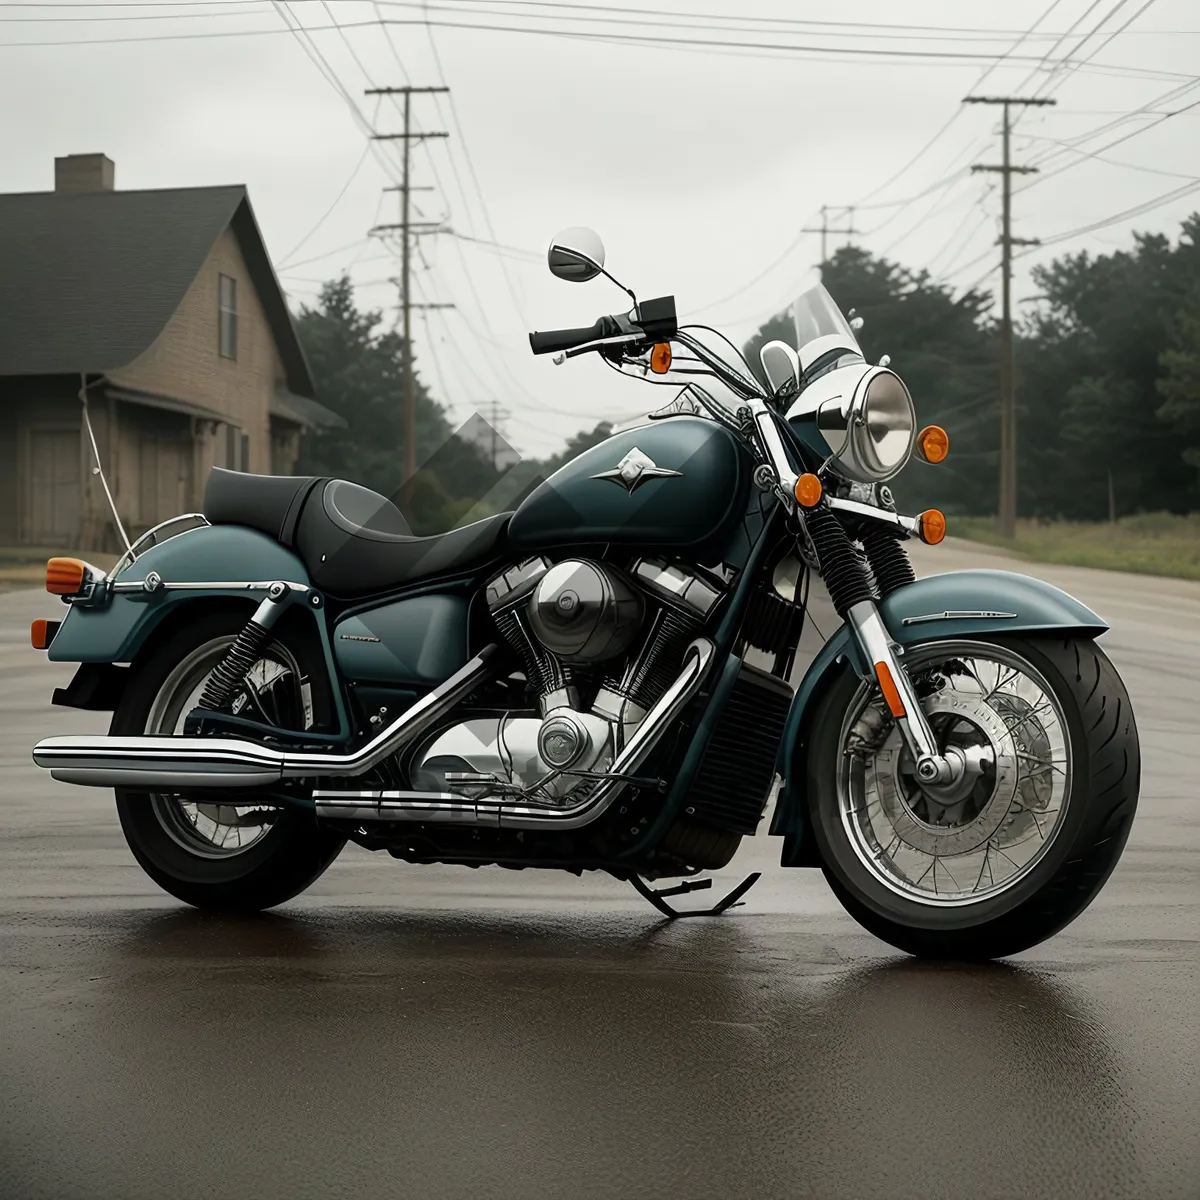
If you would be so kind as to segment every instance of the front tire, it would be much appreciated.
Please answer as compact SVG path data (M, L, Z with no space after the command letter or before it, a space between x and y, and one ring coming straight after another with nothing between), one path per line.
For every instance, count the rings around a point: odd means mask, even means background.
M125 838L140 866L164 891L197 908L257 911L283 903L306 889L336 858L346 839L318 826L311 814L242 793L190 797L117 789L117 810ZM243 614L217 611L182 627L137 663L110 726L111 735L182 734L183 721L211 672L245 623ZM321 662L302 635L280 633L248 672L246 688L238 696L254 716L269 718L282 728L303 729L311 725L311 678L320 678Z
M997 638L923 644L906 649L904 664L916 681L940 747L954 746L972 765L971 787L929 795L918 783L875 687L862 683L848 668L827 693L812 727L808 767L808 808L827 879L848 913L873 934L903 951L923 957L977 960L1013 955L1057 933L1086 908L1113 870L1123 850L1136 809L1140 769L1138 736L1129 699L1115 668L1094 642L1086 639Z

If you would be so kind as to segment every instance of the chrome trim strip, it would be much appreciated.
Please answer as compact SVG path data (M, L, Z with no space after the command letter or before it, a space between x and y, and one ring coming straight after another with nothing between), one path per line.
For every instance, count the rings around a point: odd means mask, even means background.
M280 584L295 593L304 594L313 590L310 586L286 580L250 581L186 581L174 582L164 581L156 572L150 571L143 580L123 580L109 584L109 590L115 593L153 593L161 591L187 591L210 590L235 591L268 591Z
M945 620L964 619L1016 619L1018 614L1010 612L979 610L948 610L938 613L932 613L902 618L902 624L908 626L926 622Z
M408 822L459 822L511 829L577 829L589 824L602 815L627 785L624 779L611 777L634 774L685 706L695 696L713 661L714 645L706 639L698 639L689 645L683 670L654 705L610 767L610 775L574 806L558 808L514 804L503 801L472 801L467 796L439 793L381 790L374 792L315 791L318 815L362 820Z
M827 505L836 512L840 512L892 526L906 536L920 537L920 523L918 518L906 516L870 505L856 501L826 496Z
M133 786L162 789L258 787L285 779L360 775L376 766L426 729L485 679L496 646L487 646L457 673L413 705L366 744L350 754L282 749L230 738L63 736L44 739L33 748L33 760L60 781L91 786Z

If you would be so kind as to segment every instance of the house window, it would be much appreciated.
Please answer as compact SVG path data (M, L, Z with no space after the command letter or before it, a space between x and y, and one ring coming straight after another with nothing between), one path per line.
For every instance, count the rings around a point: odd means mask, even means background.
M237 281L233 278L220 273L219 278L219 352L221 356L233 360L237 359L237 338L238 326L237 303Z

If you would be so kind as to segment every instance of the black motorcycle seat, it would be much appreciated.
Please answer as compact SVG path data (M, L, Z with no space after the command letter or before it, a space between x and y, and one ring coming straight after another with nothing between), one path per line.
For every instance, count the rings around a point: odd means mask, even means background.
M511 513L502 513L461 528L426 537L415 536L398 508L386 497L348 481L315 477L282 477L253 475L213 468L207 483L203 515L213 524L241 524L268 534L298 553L316 586L336 596L347 597L376 593L420 579L481 566L499 555Z
M211 524L237 524L249 527L272 536L288 547L292 544L297 518L307 496L322 479L318 477L265 476L213 467L207 479L202 513Z

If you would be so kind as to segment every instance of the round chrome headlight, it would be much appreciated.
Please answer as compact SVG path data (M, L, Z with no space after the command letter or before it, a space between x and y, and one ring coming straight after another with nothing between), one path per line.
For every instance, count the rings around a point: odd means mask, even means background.
M841 471L856 481L871 483L887 480L901 470L911 456L915 435L915 410L907 388L895 373L879 366L832 372L827 387L836 394L821 404L817 411L817 425Z
M808 384L788 410L787 417L797 428L814 423L839 473L857 482L872 483L888 480L902 469L913 453L916 421L912 399L902 380L890 370L860 362L836 367Z
M915 410L910 394L901 379L893 372L881 370L865 382L861 400L853 414L849 434L858 458L875 480L884 480L897 473L907 462L912 452L915 434Z

